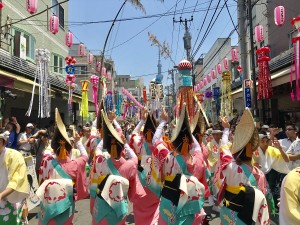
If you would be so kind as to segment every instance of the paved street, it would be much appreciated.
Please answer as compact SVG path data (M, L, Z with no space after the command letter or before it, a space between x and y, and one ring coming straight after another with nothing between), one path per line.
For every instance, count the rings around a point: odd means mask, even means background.
M91 216L89 210L89 199L85 199L80 201L76 203L76 208L79 212L75 213L74 220L73 219L74 225L90 225L91 223ZM209 225L219 225L220 223L219 215L212 211L212 207L207 206L207 204L205 204L205 209L206 213L211 215L211 218L209 222ZM36 213L38 209L36 208L33 212L29 214L30 219L29 221L29 225L37 225L38 223L37 219L36 218ZM125 224L135 224L133 215L132 211L132 207L130 207L131 214L127 217L127 223ZM271 225L276 225L276 223L272 222Z

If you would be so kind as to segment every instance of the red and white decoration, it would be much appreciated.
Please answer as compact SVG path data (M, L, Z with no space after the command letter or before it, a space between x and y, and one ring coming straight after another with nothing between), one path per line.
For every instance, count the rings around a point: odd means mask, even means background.
M73 33L69 32L67 32L65 38L65 42L66 46L71 47L73 44Z
M266 47L261 47L263 48L259 48L256 52L258 56L258 61L257 59L258 67L258 94L257 96L258 100L265 99L269 99L271 98L273 94L272 87L272 83L270 70L269 65L270 57L268 56L270 51L270 48Z
M83 57L85 54L85 48L84 44L80 43L82 44L79 44L78 49L78 56L79 56Z
M225 69L226 71L229 67L229 65L228 58L227 57L223 59L224 70Z
M179 70L177 71L188 70L190 71L192 69L192 65L189 61L185 60L182 60L178 65L177 69Z
M216 67L218 74L222 74L222 66L219 62L219 65L218 63Z
M92 53L89 53L87 57L87 60L88 64L91 64L89 65L93 64L93 59L94 57Z
M232 62L238 62L238 50L235 48L234 47L231 51Z
M59 27L59 18L57 16L53 15L50 17L49 26L50 24L50 31L53 35L54 34L58 33Z
M276 25L278 26L282 26L284 24L285 20L285 10L284 6L277 6L274 10L274 20Z
M33 14L37 12L38 2L38 0L26 0L26 7L27 11L31 14ZM2 4L1 2L0 5ZM0 7L1 9L1 5Z
M90 78L90 82L92 83L93 87L92 86L93 92L93 99L95 106L97 116L99 112L97 111L99 111L98 107L99 109L98 104L98 89L99 77L95 75L92 75Z
M256 42L260 43L261 42L264 40L264 29L262 25L257 25L255 28L255 38Z

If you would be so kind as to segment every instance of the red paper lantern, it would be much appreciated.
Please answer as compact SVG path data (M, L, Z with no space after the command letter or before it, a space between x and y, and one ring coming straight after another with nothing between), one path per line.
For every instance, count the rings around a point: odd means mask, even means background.
M216 70L212 70L211 72L212 78L213 79L217 78Z
M229 66L228 58L224 58L223 61L224 69L227 70Z
M241 73L242 72L242 68L240 64L237 68L238 72Z
M71 47L73 43L73 34L71 32L67 32L65 38L65 44L69 47Z
M59 25L59 18L56 16L54 15L50 17L49 26L50 24L50 32L54 34L58 33Z
M263 41L264 39L264 29L262 25L257 25L255 28L255 36L256 42L260 42L259 43Z
M90 64L90 66L93 62L93 54L91 53L89 53L87 57L88 64Z
M82 56L80 57L84 56L85 52L85 48L84 44L80 43L82 44L79 44L78 49L78 56Z
M284 6L277 6L274 10L274 20L276 25L278 26L282 26L284 24L285 20L285 10Z
M231 50L232 63L233 62L238 62L238 50L234 48Z
M38 0L26 0L26 8L29 13L32 14L36 13L37 11ZM1 9L1 5L0 7Z
M222 66L219 62L219 65L218 63L216 67L218 74L222 74Z

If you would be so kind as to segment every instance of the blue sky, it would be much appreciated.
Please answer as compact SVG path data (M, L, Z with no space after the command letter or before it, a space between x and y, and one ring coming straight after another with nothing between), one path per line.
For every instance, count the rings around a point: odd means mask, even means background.
M158 47L152 46L147 33L150 32L155 35L160 42L166 41L171 49L173 61L177 64L186 57L183 44L184 25L177 23L173 24L174 10L175 12L175 19L178 21L181 15L183 19L190 19L193 14L194 19L189 25L192 38L192 49L195 45L195 41L204 19L205 14L210 2L209 0L167 0L163 3L158 0L142 0L141 2L146 10L146 14L127 3L118 18L121 19L145 16L148 16L170 12L170 16L160 17L155 17L137 20L122 21L116 23L110 36L106 50L108 50L105 55L109 55L114 60L118 75L130 74L133 79L143 76L145 85L156 76L150 74L157 73ZM76 36L75 41L84 43L88 49L92 50L94 54L99 54L103 47L111 22L107 23L81 24L75 22L86 22L112 20L116 15L118 10L122 4L124 0L71 0L69 3L69 28ZM196 55L196 60L203 53L207 52L218 37L227 37L230 32L233 28L229 15L225 6L218 19ZM167 59L162 58L162 69L164 77L163 82L169 84L171 80L166 71L174 66L169 58ZM209 11L198 41L196 46L198 46L211 19L214 9L219 1L213 0L211 6L212 10ZM236 2L232 0L228 0L227 3L235 24L237 24L237 9ZM236 33L232 37L232 46L238 42ZM217 14L225 2L221 0Z

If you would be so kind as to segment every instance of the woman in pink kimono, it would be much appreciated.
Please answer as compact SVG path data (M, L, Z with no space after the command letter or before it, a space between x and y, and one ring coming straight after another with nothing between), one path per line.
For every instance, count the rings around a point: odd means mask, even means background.
M146 224L153 225L157 223L159 215L159 206L161 190L160 173L158 173L159 169L159 165L157 155L158 151L152 144L153 136L156 129L156 123L150 113L147 114L146 110L143 110L142 115L142 120L138 124L132 133L130 141L130 145L135 152L138 158L138 174L139 180L143 186L143 188L146 193L146 195L140 198L136 198L133 204L133 209L135 224L140 225ZM144 128L142 134L140 134L140 130L144 124ZM166 156L169 150L165 150L165 154ZM157 177L152 175L157 174Z
M98 180L96 187L91 187L91 199L92 225L106 225L119 224L117 225L125 224L128 211L127 197L134 204L135 199L146 195L140 183L138 182L137 171L138 160L136 155L126 142L124 135L120 137L102 109L103 125L103 148L110 154L110 158L107 158L100 154L95 158L93 165L92 180ZM127 160L122 157L123 146L129 159Z
M39 175L41 185L37 191L37 195L41 201L41 210L39 214L39 224L46 225L55 225L59 224L72 225L72 220L74 215L75 205L75 201L86 198L88 195L87 182L85 169L88 158L87 152L80 141L80 136L76 133L75 141L80 152L81 157L71 160L69 157L72 147L71 143L57 108L55 111L56 129L53 138L51 142L51 146L56 156L56 159L50 154L45 156L41 164Z
M205 176L204 164L202 152L200 146L197 141L192 135L189 124L187 112L186 112L185 104L172 135L171 141L175 149L174 151L169 153L163 164L162 171L162 177L164 181L163 186L160 207L160 214L158 223L159 225L172 224L196 225L201 224L204 212L202 208L204 203L204 185L198 180Z
M221 208L220 217L222 225L229 225L233 224L238 225L259 224L264 225L270 224L268 208L267 202L264 194L266 193L266 180L263 172L254 166L251 165L252 154L258 145L258 134L255 127L252 115L249 109L246 108L236 128L235 135L230 151L227 145L230 126L226 118L222 119L222 124L224 128L218 163L216 169L214 184L219 188L218 201L223 201L224 206Z

